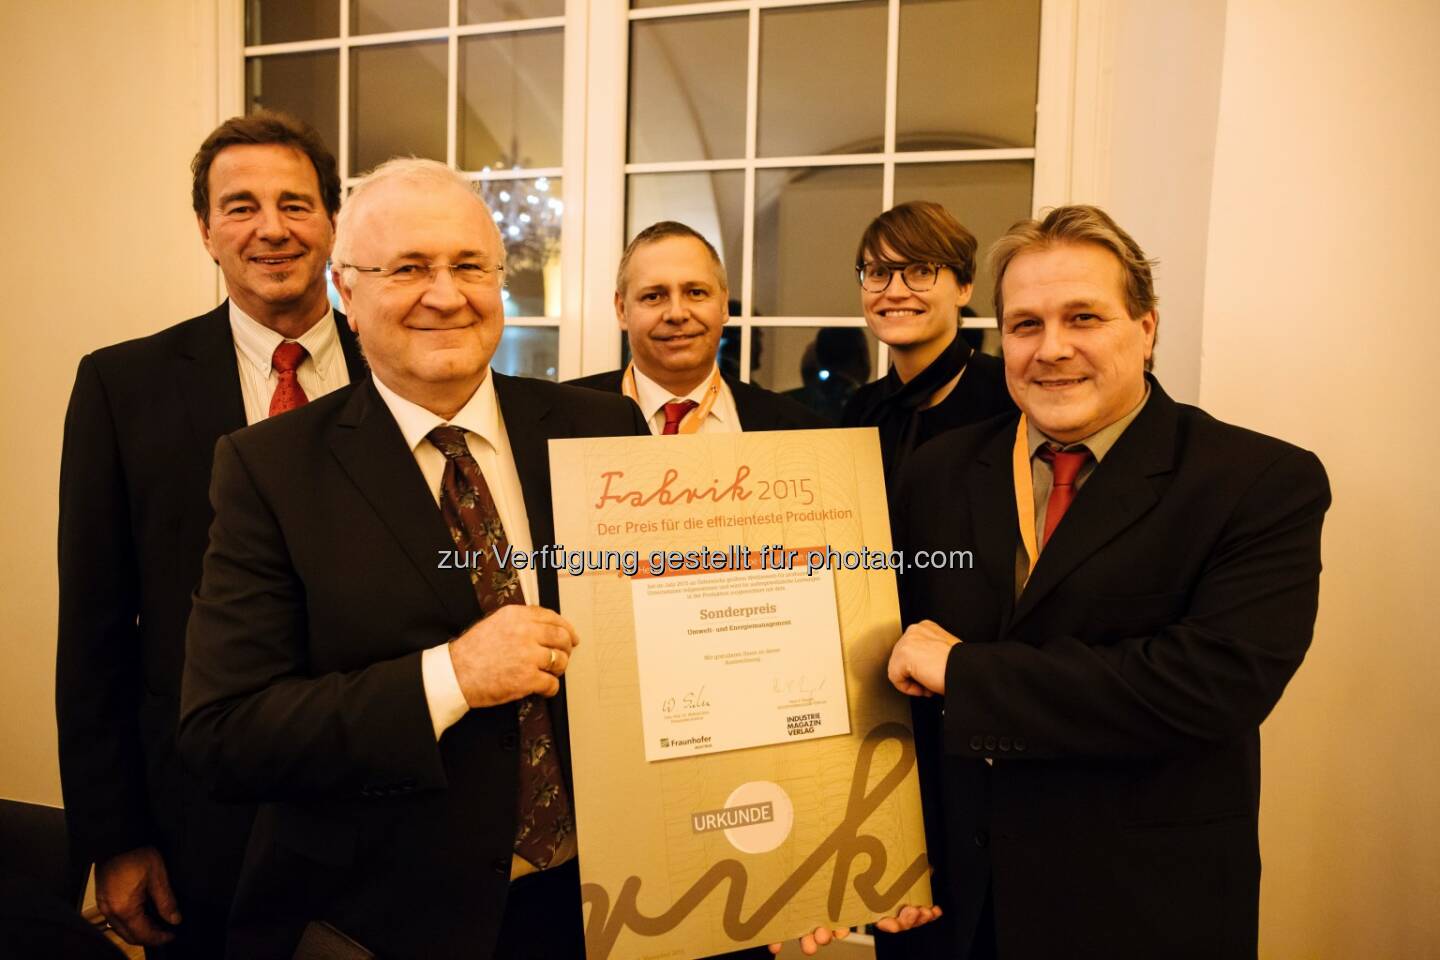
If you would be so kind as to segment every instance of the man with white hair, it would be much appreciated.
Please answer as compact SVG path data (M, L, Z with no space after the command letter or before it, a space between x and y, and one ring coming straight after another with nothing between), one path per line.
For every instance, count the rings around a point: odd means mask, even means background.
M503 329L504 250L493 219L468 182L440 163L404 158L381 165L357 185L339 216L332 274L371 368L370 377L293 415L226 437L217 447L211 497L217 513L189 628L180 738L182 752L221 794L262 803L231 919L230 954L245 957L290 957L303 937L313 949L346 937L387 958L583 956L562 677L578 637L558 613L555 574L500 562L510 549L527 552L553 541L547 439L647 433L639 412L625 398L495 374L488 367Z

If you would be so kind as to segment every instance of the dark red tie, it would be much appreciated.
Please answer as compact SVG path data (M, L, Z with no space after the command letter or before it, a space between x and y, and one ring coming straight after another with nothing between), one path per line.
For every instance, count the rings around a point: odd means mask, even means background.
M470 577L482 613L487 616L505 604L525 602L516 570L501 567L497 555L507 555L508 540L489 488L465 441L465 431L457 426L440 426L429 432L429 441L447 457L441 485L440 508L457 548L473 560ZM571 801L563 780L554 745L553 729L546 699L530 695L517 703L520 733L518 818L514 852L541 870L551 866L575 830Z
M674 435L678 433L679 425L687 413L698 405L696 401L690 400L678 400L666 403L663 408L665 417L662 435Z
M1039 451L1040 458L1051 465L1053 473L1052 487L1047 507L1041 547L1045 546L1076 496L1075 482L1082 468L1091 458L1090 450L1084 447L1066 451L1058 451L1045 444Z
M270 403L269 415L274 416L308 404L308 398L298 381L296 371L307 355L305 347L294 341L285 341L277 346L272 357L272 367L278 375L278 381Z

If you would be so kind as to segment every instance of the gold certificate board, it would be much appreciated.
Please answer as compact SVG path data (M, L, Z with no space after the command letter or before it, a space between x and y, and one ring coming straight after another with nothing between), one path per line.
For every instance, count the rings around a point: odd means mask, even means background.
M688 960L798 936L818 925L853 926L890 914L901 904L931 904L909 705L885 678L889 653L900 631L882 467L875 430L865 429L554 440L550 449L560 606L582 640L565 676L588 960Z

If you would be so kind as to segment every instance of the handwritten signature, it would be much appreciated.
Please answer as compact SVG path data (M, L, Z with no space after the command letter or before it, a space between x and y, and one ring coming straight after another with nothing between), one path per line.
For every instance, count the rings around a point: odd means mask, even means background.
M674 713L677 709L690 710L711 707L711 702L705 695L705 688L702 684L697 690L686 692L678 697L672 696L665 698L662 702L661 708L663 714L668 715Z
M812 696L820 691L824 687L827 678L822 676L817 679L803 673L799 676L783 680L778 676L772 678L772 692L781 696Z

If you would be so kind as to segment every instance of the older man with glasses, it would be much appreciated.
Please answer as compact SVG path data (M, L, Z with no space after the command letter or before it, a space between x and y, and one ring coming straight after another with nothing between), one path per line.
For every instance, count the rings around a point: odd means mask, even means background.
M553 541L547 439L646 433L639 411L625 399L539 381L504 377L489 368L505 322L500 292L505 255L494 221L472 185L440 163L410 159L384 164L357 183L338 221L333 276L370 365L370 377L293 415L224 438L216 449L212 541L190 624L181 734L182 751L222 795L255 799L261 804L231 923L232 956L291 956L302 937L309 950L356 944L387 958L579 957L583 947L562 676L580 638L559 614L554 571L501 565L510 548L527 552Z

